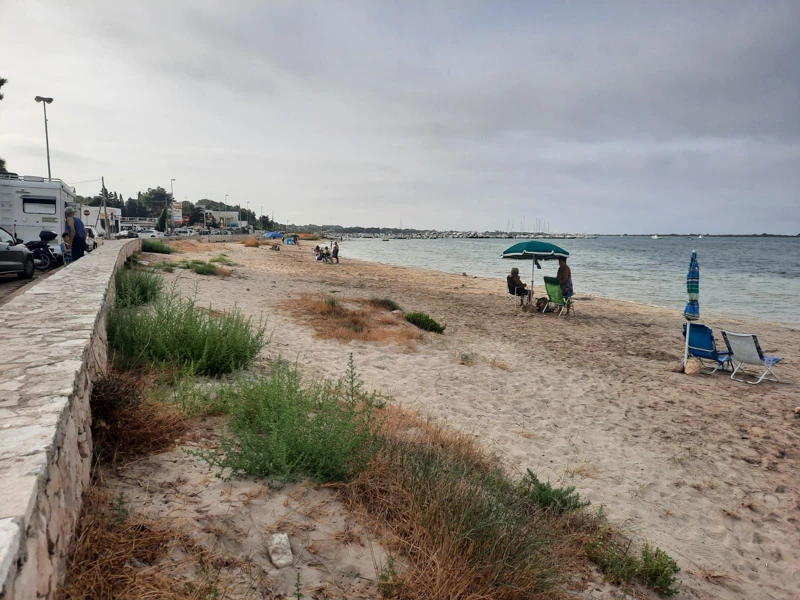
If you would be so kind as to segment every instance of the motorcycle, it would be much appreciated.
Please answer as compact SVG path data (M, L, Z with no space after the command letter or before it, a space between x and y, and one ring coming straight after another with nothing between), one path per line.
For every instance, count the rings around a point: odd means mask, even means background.
M34 259L34 266L36 270L45 271L57 265L59 261L57 256L48 242L55 240L58 236L57 232L50 230L42 230L39 234L39 241L34 241L24 242L24 244L30 251Z

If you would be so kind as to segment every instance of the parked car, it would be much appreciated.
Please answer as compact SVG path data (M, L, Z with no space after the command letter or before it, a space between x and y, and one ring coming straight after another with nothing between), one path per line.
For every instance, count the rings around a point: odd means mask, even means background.
M86 234L86 251L90 252L98 247L99 236L96 231L94 227L90 226L85 226Z
M117 233L116 239L130 239L139 238L139 234L131 230L121 231L118 235Z
M153 229L144 229L139 232L138 235L141 238L159 238L164 237L164 233Z
M0 228L0 273L16 273L19 278L24 279L29 279L33 277L34 271L34 259L29 249L21 242L16 239L4 228Z
M174 233L178 236L190 236L195 235L193 230L188 229L176 229Z
M210 230L206 229L202 229L198 231L198 235L210 235Z

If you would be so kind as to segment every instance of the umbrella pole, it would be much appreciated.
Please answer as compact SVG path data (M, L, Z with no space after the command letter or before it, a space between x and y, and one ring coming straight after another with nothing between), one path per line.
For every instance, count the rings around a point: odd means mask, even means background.
M683 363L685 367L688 360L689 352L689 343L690 331L691 321L687 320L685 350Z
M531 291L531 300L534 300L533 295L534 291L534 287L535 269L536 261L535 254L532 259L532 270Z

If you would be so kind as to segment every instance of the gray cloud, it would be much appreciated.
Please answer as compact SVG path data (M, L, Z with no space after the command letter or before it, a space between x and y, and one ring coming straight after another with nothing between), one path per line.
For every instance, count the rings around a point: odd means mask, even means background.
M235 2L207 2L77 3L21 2L4 9L7 19L34 19L53 44L32 46L23 31L10 30L7 98L0 106L0 155L35 172L41 166L18 140L38 136L42 118L27 96L49 92L57 98L50 121L58 127L60 150L82 157L66 165L74 180L90 179L98 170L130 192L177 178L177 197L193 199L209 194L272 209L294 222L337 220L350 224L394 223L402 215L407 226L502 228L510 217L544 218L560 229L616 231L685 230L685 213L699 214L705 231L800 231L800 117L800 4L795 2L551 3Z

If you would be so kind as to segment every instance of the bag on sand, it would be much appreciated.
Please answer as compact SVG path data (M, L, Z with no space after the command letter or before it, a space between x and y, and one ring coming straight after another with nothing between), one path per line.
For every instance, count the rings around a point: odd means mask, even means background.
M549 301L547 298L540 298L536 299L535 304L537 312L541 312L544 310L547 305Z

